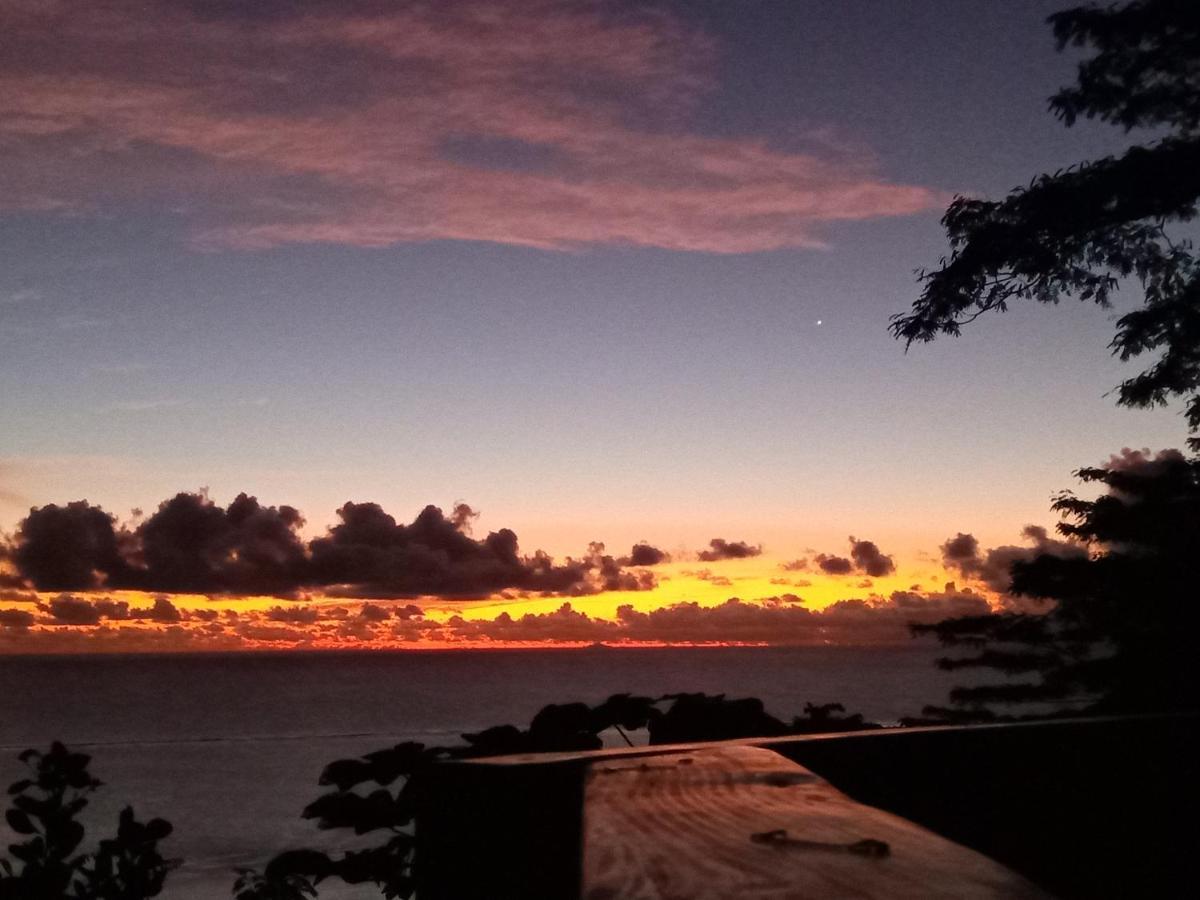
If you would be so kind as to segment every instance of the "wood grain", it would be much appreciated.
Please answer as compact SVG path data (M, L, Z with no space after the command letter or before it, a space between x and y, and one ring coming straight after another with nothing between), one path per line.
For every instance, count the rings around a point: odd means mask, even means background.
M855 802L806 769L767 749L725 745L661 755L596 760L591 766L585 780L583 882L581 896L587 900L701 900L705 898L790 898L956 898L1043 898L1047 895L1018 875L982 855L891 814Z

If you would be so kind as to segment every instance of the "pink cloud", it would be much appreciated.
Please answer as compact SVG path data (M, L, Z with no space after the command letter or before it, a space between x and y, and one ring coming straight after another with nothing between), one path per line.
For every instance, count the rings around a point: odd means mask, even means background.
M729 253L822 245L822 227L833 222L910 214L935 207L941 198L926 187L890 184L863 150L831 148L827 154L788 152L759 137L713 137L700 132L696 108L714 86L709 74L720 47L666 14L623 13L597 3L413 4L353 3L319 15L197 17L183 4L73 6L8 0L0 5L0 24L17 50L0 67L0 143L9 161L0 185L6 207L102 209L133 196L155 200L185 216L200 244L251 248L303 241L375 246L438 239L477 240L555 249L614 244Z

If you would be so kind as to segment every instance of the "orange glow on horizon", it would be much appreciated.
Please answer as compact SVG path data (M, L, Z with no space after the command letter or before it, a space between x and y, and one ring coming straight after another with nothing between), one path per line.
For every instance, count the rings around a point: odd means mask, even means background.
M228 597L126 591L63 595L43 591L34 603L20 604L37 619L24 629L0 628L0 652L126 652L314 650L406 650L439 651L496 649L706 647L879 643L882 639L866 618L860 634L853 622L826 630L818 614L837 610L849 599L860 617L889 608L893 596L937 597L952 576L939 566L918 560L878 579L783 568L786 560L765 556L716 562L676 561L652 568L659 582L650 590L605 592L577 597L500 595L481 599L422 598L387 600L317 596L293 599L266 596ZM111 604L97 621L59 621L64 597L81 609L100 600ZM801 631L773 633L768 622L752 626L749 634L736 631L755 612L802 626ZM729 633L706 634L708 613L715 623L732 623ZM637 632L650 624L669 630L667 637ZM899 628L891 639L904 639Z

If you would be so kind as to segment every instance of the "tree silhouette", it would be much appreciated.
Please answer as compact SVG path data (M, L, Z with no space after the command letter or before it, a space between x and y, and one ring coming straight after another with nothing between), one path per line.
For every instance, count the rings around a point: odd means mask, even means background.
M120 812L116 836L102 840L94 853L78 852L86 831L76 817L88 806L88 796L103 785L88 773L89 756L72 752L56 741L46 754L30 748L18 756L31 770L31 777L14 782L8 789L12 805L5 816L11 830L26 840L8 846L11 858L0 858L0 900L142 900L160 895L169 871L178 863L162 858L157 843L171 834L172 826L162 818L138 823L130 806Z
M1048 17L1059 47L1090 47L1095 54L1080 64L1075 85L1061 90L1049 100L1050 110L1069 127L1081 117L1094 118L1131 130L1148 129L1153 139L1113 156L1037 177L998 202L957 196L943 218L952 251L935 270L919 272L925 289L908 314L892 317L892 334L910 344L959 333L962 326L989 310L1004 311L1014 299L1056 303L1065 295L1107 306L1121 282L1133 276L1142 284L1144 305L1120 317L1110 348L1123 360L1156 353L1153 364L1117 387L1119 403L1134 407L1161 405L1184 395L1192 446L1200 450L1200 264L1189 240L1171 238L1168 228L1194 219L1200 194L1200 4L1192 0L1137 0L1120 6L1071 8Z
M1200 663L1195 648L1200 609L1196 601L1197 566L1200 562L1200 460L1187 458L1178 451L1165 451L1154 457L1128 452L1102 467L1080 469L1077 475L1084 482L1104 485L1106 492L1091 501L1064 491L1052 505L1065 516L1058 531L1086 543L1092 552L1080 557L1041 556L1012 565L1012 593L1055 602L1046 614L1001 613L952 619L929 625L912 625L913 632L935 634L944 645L973 648L974 655L939 660L941 669L990 668L1021 679L1007 683L955 688L950 696L957 709L926 708L925 715L943 720L995 718L988 704L1052 703L1097 712L1134 712L1200 708Z

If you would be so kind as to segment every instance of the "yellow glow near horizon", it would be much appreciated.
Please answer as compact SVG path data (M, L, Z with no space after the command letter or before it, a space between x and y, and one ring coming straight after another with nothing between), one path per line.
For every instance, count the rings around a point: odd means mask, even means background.
M658 583L652 590L614 591L573 597L505 595L469 600L437 598L387 599L315 596L293 599L270 596L212 597L202 595L131 591L97 591L73 595L94 603L104 599L126 605L114 618L110 609L96 625L51 618L51 604L66 595L45 592L25 608L39 617L27 630L45 639L35 646L19 641L20 629L11 629L0 650L23 652L222 650L313 649L443 649L493 647L563 647L588 645L578 632L544 629L566 603L575 615L597 621L601 640L623 642L620 628L611 631L601 623L620 621L619 608L628 606L638 613L649 613L687 602L706 609L722 606L733 598L754 606L775 598L787 598L786 607L820 611L842 600L863 600L873 609L884 608L895 591L911 591L923 595L939 595L951 579L943 568L925 559L899 563L896 573L870 579L859 572L835 577L810 564L802 570L785 568L786 560L766 555L713 562L677 561L652 567ZM152 618L155 601L164 596L181 615L168 608ZM502 627L473 632L464 624L497 622ZM417 617L392 615L408 605L421 610ZM636 644L664 645L643 631L646 641L630 636ZM365 616L364 606L378 606L387 611ZM692 641L684 634L671 641L684 646ZM706 645L719 637L695 637ZM772 642L760 634L751 643ZM843 632L837 642L854 642ZM546 617L523 623L523 616Z
M712 563L690 560L667 563L652 568L659 582L652 590L612 591L576 596L509 596L502 594L486 598L458 600L434 597L383 599L318 595L295 599L268 595L230 596L122 590L75 592L87 598L107 597L127 603L130 609L148 609L158 596L166 596L182 611L214 610L218 612L261 613L277 607L313 606L321 610L342 607L356 610L365 603L397 605L410 603L420 607L426 617L443 622L455 614L468 619L487 619L506 611L513 616L550 612L567 603L593 617L612 618L623 604L644 611L690 601L703 606L716 606L734 597L750 602L793 594L809 609L821 610L842 599L887 597L895 591L939 591L956 576L931 563L899 567L895 573L873 579L858 573L842 576L827 575L819 570L786 571L781 559L765 556ZM60 592L40 592L42 603L60 596Z
M702 606L717 606L733 596L751 602L790 594L799 597L808 608L819 611L840 600L878 596L887 597L895 591L905 591L917 586L923 591L940 590L954 578L939 566L928 564L899 567L897 572L883 577L868 578L860 573L844 576L832 576L819 571L788 571L782 568L784 560L765 556L712 563L693 561L674 562L653 567L659 583L650 591L615 591L573 598L555 597L499 598L451 603L441 600L427 601L429 614L437 619L457 614L467 619L488 619L506 611L512 616L550 613L567 601L577 610L593 617L612 619L620 606L630 605L637 611L647 611L682 602L694 602Z

